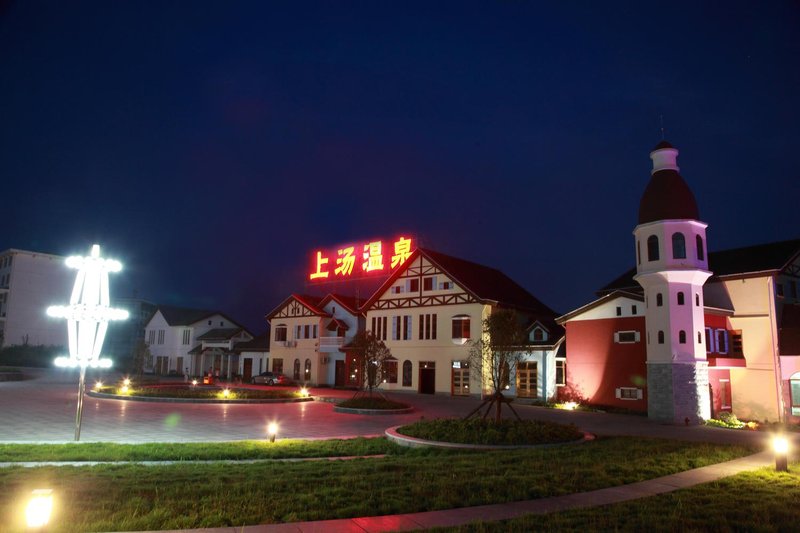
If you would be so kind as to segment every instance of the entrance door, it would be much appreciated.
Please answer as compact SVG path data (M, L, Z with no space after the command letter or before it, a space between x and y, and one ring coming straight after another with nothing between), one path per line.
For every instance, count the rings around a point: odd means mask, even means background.
M340 387L345 386L345 362L342 360L335 360L335 386Z
M243 374L242 378L243 382L249 382L252 376L252 370L253 358L243 358Z
M157 356L156 359L155 373L158 375L166 375L168 372L168 368L169 358L166 356Z
M537 372L537 362L520 362L517 366L517 396L523 398L533 398L537 397L537 383L538 379Z
M435 362L429 362L421 361L419 364L419 392L425 394L435 394Z
M188 373L186 369L184 368L183 364L184 358L180 355L177 359L176 366L176 370L179 375L183 375Z
M452 395L460 395L464 396L469 395L469 388L470 374L468 361L454 361L452 365Z

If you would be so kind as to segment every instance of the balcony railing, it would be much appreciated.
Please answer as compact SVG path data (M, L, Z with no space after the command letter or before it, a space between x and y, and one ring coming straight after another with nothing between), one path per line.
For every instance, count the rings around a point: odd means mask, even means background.
M319 352L337 352L344 343L344 337L339 336L335 337L319 337Z

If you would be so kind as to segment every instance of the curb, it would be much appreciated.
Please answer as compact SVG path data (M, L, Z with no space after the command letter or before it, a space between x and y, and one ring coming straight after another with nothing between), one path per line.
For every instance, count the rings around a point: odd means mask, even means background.
M396 430L403 426L395 426L385 430L385 434L390 441L402 446L416 448L430 447L452 449L477 450L504 450L527 449L549 448L553 447L586 443L595 440L596 436L587 432L583 432L583 437L580 439L558 443L552 443L533 445L487 445L455 443L437 441L433 441L402 435Z
M206 399L184 398L166 398L158 397L126 396L96 392L87 390L86 394L91 397L101 399L127 400L145 402L178 403L217 404L260 404L293 403L314 401L314 397L298 398L258 399Z
M414 411L414 407L409 407L401 409L365 409L342 407L335 405L334 408L334 412L349 414L376 415L378 416L385 415L406 414Z

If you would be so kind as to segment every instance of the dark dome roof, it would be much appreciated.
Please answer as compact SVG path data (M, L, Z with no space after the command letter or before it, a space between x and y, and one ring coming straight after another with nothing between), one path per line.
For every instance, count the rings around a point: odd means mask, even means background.
M657 144L653 149L653 151L666 148L673 148L675 147L668 142L664 140L663 140Z
M640 202L638 223L643 224L660 220L681 219L699 220L699 212L695 198L691 190L678 172L671 169L662 169L653 174Z

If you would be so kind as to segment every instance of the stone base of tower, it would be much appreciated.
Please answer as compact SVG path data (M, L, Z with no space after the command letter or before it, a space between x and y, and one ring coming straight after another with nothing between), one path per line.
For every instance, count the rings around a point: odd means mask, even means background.
M657 421L675 424L684 424L687 418L690 424L701 424L710 417L710 404L708 370L708 363L704 361L687 363L659 363L647 362L648 403L648 417Z

